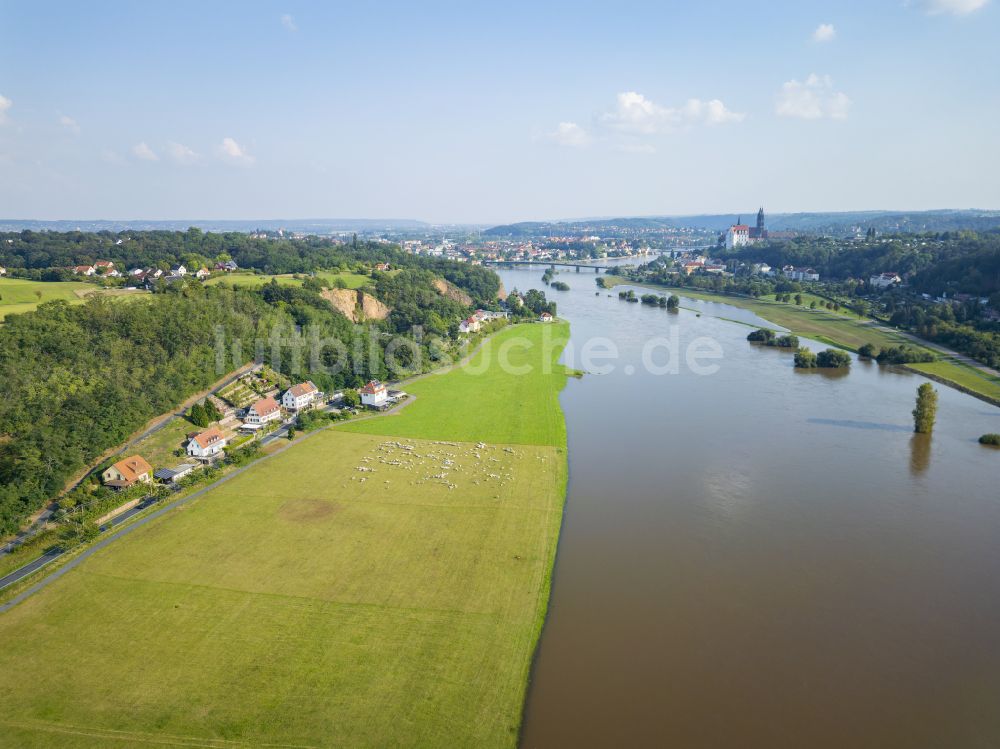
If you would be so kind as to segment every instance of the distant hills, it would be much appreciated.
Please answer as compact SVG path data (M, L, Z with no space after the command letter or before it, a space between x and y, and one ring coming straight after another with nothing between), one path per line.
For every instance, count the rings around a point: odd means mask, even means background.
M309 234L327 235L348 232L369 233L426 231L431 225L420 221L408 219L272 219L250 220L60 220L56 221L5 219L0 219L0 231L44 230L65 232L78 230L90 232L105 231L119 232L127 230L142 231L183 231L192 226L206 231L217 232L250 232L255 230L297 232Z
M958 210L945 209L918 212L879 211L794 213L767 214L767 227L772 230L819 234L838 235L871 228L883 233L970 230L981 231L1000 228L1000 210ZM682 216L595 218L548 222L522 222L492 227L483 234L495 237L523 237L556 234L586 232L607 236L619 232L678 229L698 229L708 231L722 231L742 218L746 222L753 222L756 217L756 209L742 214L709 214Z

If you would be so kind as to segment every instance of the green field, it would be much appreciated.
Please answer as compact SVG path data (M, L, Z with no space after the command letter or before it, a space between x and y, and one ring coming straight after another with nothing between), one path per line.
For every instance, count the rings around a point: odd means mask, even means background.
M255 287L270 283L272 279L276 279L279 284L288 285L301 285L302 279L297 279L292 275L261 275L246 273L234 273L226 275L214 277L206 281L206 285L212 285L224 283L240 286ZM315 276L323 283L331 286L338 279L343 281L348 288L359 288L373 282L370 276L349 272L320 271Z
M97 285L81 282L41 282L18 279L0 278L0 321L7 315L32 311L41 303L58 299L69 301L75 303L81 302L86 295L101 290Z
M563 445L565 441L565 424L560 410L551 408L552 392L560 390L566 376L565 369L555 363L569 336L569 324L558 323L549 325L534 324L508 327L488 339L469 364L443 375L431 374L405 386L406 393L416 396L416 401L395 415L382 419L350 422L339 428L345 431L437 439L480 440L511 444L536 444ZM529 365L538 370L543 363L551 374L536 371L530 377L504 373L501 360L515 369Z
M0 744L29 747L130 745L433 746L515 746L530 662L544 616L565 491L565 438L557 396L566 379L560 367L542 374L543 358L552 363L567 327L528 325L505 330L471 361L472 369L519 334L536 344L522 360L536 371L519 377L490 367L481 375L469 375L467 366L411 385L419 399L400 413L313 434L193 502L112 544L0 618L0 673L19 676L0 679ZM508 399L476 399L473 384L507 393ZM390 436L356 433L377 425ZM551 352L542 348L545 335L556 341Z

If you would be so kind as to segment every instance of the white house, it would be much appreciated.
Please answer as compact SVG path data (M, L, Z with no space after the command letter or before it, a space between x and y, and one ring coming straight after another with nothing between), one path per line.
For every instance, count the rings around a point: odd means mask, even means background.
M182 264L177 266L171 269L171 275L183 277L187 274L187 269Z
M901 283L902 279L899 275L893 272L885 272L880 274L871 276L869 280L869 283L872 287L882 289L887 288L895 284Z
M300 410L307 407L313 403L319 392L317 387L310 380L293 386L284 393L282 400L284 407L290 410Z
M217 427L212 427L202 432L195 435L189 440L187 447L187 455L203 460L210 459L222 453L227 443L227 439Z
M738 224L730 226L725 235L725 245L726 249L732 249L748 245L750 241L750 226L742 224Z
M274 420L280 419L280 405L271 397L266 397L258 400L249 407L244 417L244 425L258 428L267 423Z
M76 275L94 276L96 273L94 266L88 265L82 265L74 267L73 272Z
M547 312L543 312L540 316L540 322L549 323L553 321L553 316Z
M752 272L761 275L770 275L772 270L771 266L765 263L756 263L751 266Z
M0 276L4 276L7 272L5 267L0 266Z
M481 323L474 315L460 322L459 328L459 332L465 334L477 332L481 329Z
M361 400L363 405L375 407L380 407L388 400L388 391L385 385L374 380L367 383L360 391Z
M204 268L200 268L195 274L196 278L199 280L203 280L210 277L211 273L208 269Z

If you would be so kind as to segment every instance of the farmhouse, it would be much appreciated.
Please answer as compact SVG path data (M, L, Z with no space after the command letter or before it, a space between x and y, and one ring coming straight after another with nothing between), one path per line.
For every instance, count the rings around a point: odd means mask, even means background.
M92 276L96 274L95 266L87 265L80 265L73 268L73 274L78 275Z
M231 260L230 261L220 262L215 264L215 270L219 270L227 272L236 272L239 268L237 264Z
M210 461L222 454L227 443L227 439L217 427L213 427L194 435L189 441L187 447L187 455L202 460Z
M388 391L385 385L374 380L367 383L360 391L362 404L368 406L376 408L380 408L384 406L388 399Z
M203 280L211 276L211 272L205 268L201 268L196 271L195 275L198 280Z
M540 316L539 321L545 323L549 323L553 321L553 316L547 312L543 312Z
M280 419L281 415L280 410L280 405L271 397L266 397L258 400L249 407L244 417L244 427L254 430L259 428L268 422Z
M106 486L119 491L130 487L138 483L147 483L151 481L152 468L144 458L138 455L134 455L117 462L102 473L102 481Z
M381 272L388 272L391 268L390 264L386 263L377 263L375 266L375 270Z
M175 267L172 267L170 272L172 276L184 277L187 273L187 268L183 265L179 265Z
M313 382L307 381L295 385L285 392L282 399L282 403L284 407L290 410L299 410L307 407L312 404L317 397L319 393L318 389Z

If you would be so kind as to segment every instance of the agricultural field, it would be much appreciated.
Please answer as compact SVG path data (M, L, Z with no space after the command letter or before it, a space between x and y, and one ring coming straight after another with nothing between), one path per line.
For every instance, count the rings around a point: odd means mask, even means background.
M270 283L272 279L283 285L301 285L302 279L296 278L292 275L260 275L248 273L234 273L226 275L214 277L206 281L206 285L212 285L226 283L237 286L255 287ZM322 283L332 286L337 280L343 281L347 288L359 288L367 284L371 283L372 279L366 275L349 272L320 271L315 275Z
M114 295L121 295L135 292L127 292L122 289L105 290L95 284L80 282L47 282L31 281L20 279L0 278L0 322L7 315L33 311L42 303L54 300L63 300L73 303L82 303L86 296L95 293Z
M383 419L348 422L337 428L345 431L437 439L480 440L515 444L546 444L561 445L565 443L565 426L561 410L551 407L552 393L561 390L567 372L556 362L569 336L569 325L564 322L547 325L535 324L510 326L487 340L468 365L444 374L430 374L405 385L406 392L416 397L415 401L397 414ZM530 374L508 374L505 369L517 371L527 366L534 369Z
M566 325L507 328L482 348L468 365L406 386L419 398L397 414L311 434L179 510L152 522L99 552L0 618L0 673L31 676L0 680L0 733L10 745L37 747L174 744L216 746L233 744L299 746L515 746L530 663L544 616L566 488L565 436L557 397L566 373L553 363L566 339ZM519 334L535 346L510 357L535 369L529 374L504 373L495 355ZM474 384L529 398L521 417L511 420L507 399L474 397Z

